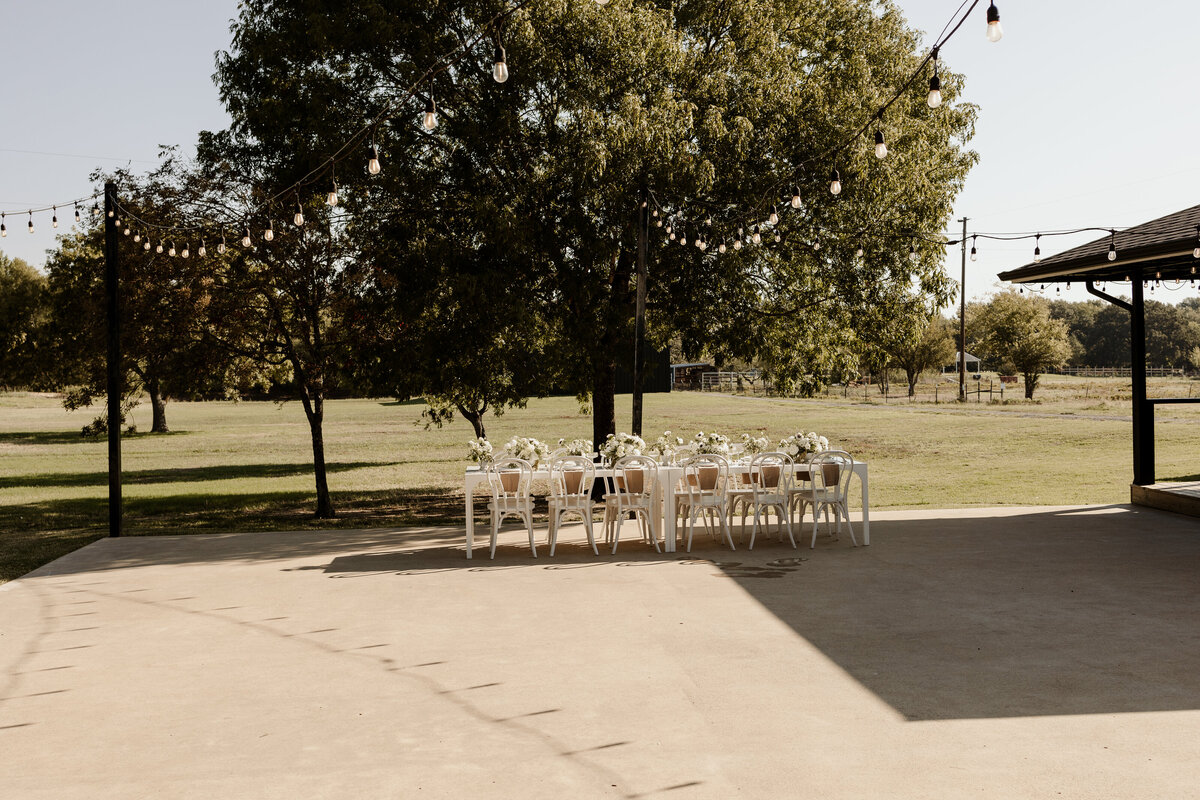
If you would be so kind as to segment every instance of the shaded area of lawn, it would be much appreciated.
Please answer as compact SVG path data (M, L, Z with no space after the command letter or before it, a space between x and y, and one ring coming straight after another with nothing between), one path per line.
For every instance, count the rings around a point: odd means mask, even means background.
M186 467L122 471L122 482L127 485L209 481L214 480L275 478L311 474L313 470L312 462L297 463L253 464L238 464L198 467ZM107 486L109 477L108 471L98 472L60 472L37 474L0 476L0 488ZM387 466L396 462L331 462L326 465L327 472L335 473L370 467Z

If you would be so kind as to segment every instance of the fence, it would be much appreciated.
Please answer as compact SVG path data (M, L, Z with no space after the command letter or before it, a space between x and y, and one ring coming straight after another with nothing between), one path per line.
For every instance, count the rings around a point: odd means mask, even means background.
M958 402L958 386L934 384L931 392L927 386L918 386L915 394L909 397L906 383L900 382L894 385L888 384L881 389L879 384L868 383L849 385L830 385L819 396L860 400L867 402L900 403L945 403ZM1003 401L1006 396L1004 382L989 380L985 381L973 381L966 386L966 398L968 402ZM1009 390L1008 397L1024 397L1022 392L1013 392Z
M773 393L773 386L770 381L763 379L758 369L745 372L729 372L719 371L702 373L700 377L700 387L702 391Z
M1108 368L1092 367L1064 367L1047 369L1048 374L1068 375L1078 377L1107 377L1128 378L1132 377L1131 367ZM1146 373L1147 377L1162 377L1185 376L1189 373L1184 369L1178 368L1146 367Z

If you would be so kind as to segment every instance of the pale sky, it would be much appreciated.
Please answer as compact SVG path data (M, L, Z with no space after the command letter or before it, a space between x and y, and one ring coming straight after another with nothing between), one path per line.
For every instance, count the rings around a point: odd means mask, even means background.
M967 99L981 107L973 148L982 155L958 200L955 217L969 216L969 231L1037 231L1092 226L1131 226L1200 202L1200 148L1195 144L1200 118L1194 87L1199 59L1200 5L1180 2L998 2L1006 36L997 44L985 37L985 0L941 54L945 65L967 76ZM229 46L229 21L237 12L237 0L69 0L36 2L0 0L0 52L6 65L0 85L0 210L7 212L8 238L0 240L0 249L40 267L54 242L49 213L35 216L36 234L27 234L25 209L71 199L90 193L89 171L129 164L136 170L153 167L159 144L179 144L190 152L199 130L224 128L228 121L211 80L215 52ZM1033 243L979 242L979 261L967 264L968 299L997 289L996 273L1031 261ZM936 36L958 7L957 0L899 0L912 26ZM1042 238L1044 256L1089 239ZM960 276L959 250L950 247L945 264L952 277ZM1159 292L1161 299L1178 300L1196 291ZM1074 287L1062 297L1085 299L1088 295ZM72 216L69 209L58 214L64 226Z

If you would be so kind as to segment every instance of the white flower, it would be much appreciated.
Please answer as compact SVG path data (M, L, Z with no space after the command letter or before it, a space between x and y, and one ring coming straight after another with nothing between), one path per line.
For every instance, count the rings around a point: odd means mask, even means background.
M468 457L472 462L485 463L491 461L493 454L493 448L490 442L484 437L479 437L468 441Z

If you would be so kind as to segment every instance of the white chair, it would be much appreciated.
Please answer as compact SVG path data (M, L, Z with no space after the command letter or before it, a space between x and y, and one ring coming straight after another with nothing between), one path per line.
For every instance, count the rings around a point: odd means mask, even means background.
M568 514L575 514L581 517L585 525L588 541L594 553L598 554L593 532L592 505L591 493L595 478L595 465L592 460L584 456L563 455L552 459L550 465L549 531L550 556L554 556L559 528L563 517Z
M786 530L793 547L797 546L792 532L788 510L788 493L795 470L794 463L787 454L780 452L769 452L756 455L750 461L750 472L752 476L750 505L754 513L754 522L748 549L752 549L761 523L766 528L768 511L775 509L780 530L779 536L782 541L782 531Z
M857 541L849 516L847 499L850 481L853 475L853 458L848 452L840 450L828 450L817 454L810 462L811 491L808 501L813 507L813 534L810 549L815 548L819 513L824 512L827 533L829 529L829 513L831 509L837 521L837 532L841 534L843 518L849 528L853 546L857 546ZM801 513L801 524L803 519L803 507Z
M701 454L692 457L683 463L684 473L682 484L676 494L679 510L677 518L687 529L686 551L691 552L693 535L697 516L701 517L710 535L714 535L714 522L718 525L731 549L735 549L727 520L728 511L727 506L730 478L728 460L717 454Z
M626 514L633 513L642 524L643 537L648 535L656 551L660 552L656 521L656 492L658 481L658 466L654 459L646 456L627 456L618 460L613 466L612 491L606 495L604 521L606 540L613 542L612 553L616 554L622 524Z
M490 555L494 560L500 526L506 517L514 516L524 521L528 530L530 545L533 557L537 557L532 521L532 502L531 489L533 470L529 462L516 458L501 458L492 462L488 469L488 482L493 497L488 506L491 518L491 534Z

